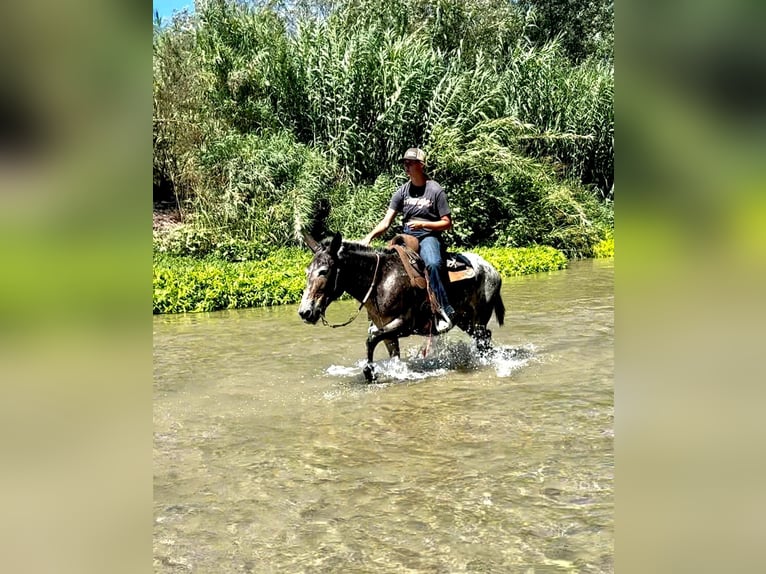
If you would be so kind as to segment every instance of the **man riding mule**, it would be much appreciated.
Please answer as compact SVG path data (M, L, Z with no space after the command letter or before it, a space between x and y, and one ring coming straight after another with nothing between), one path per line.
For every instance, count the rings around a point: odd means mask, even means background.
M426 266L429 287L438 304L436 319L436 333L442 333L452 328L455 320L455 311L450 303L443 281L445 250L441 235L452 228L451 212L444 189L435 181L427 177L424 171L425 154L420 148L411 148L406 151L401 159L409 181L397 189L392 196L387 213L374 229L362 240L362 244L368 245L375 238L386 232L392 223L397 213L403 213L403 233L419 240L419 253Z
M345 292L361 303L357 313L364 307L374 327L367 335L367 363L363 371L368 382L375 380L373 357L376 346L384 340L390 356L400 356L398 338L414 334L431 335L433 311L425 290L411 279L396 248L377 249L355 242L343 241L340 233L319 243L307 234L303 238L315 254L307 270L307 282L298 311L301 318L309 324L316 324L320 319L327 325L324 315L328 306ZM499 325L503 325L505 309L500 293L501 276L486 260L475 254L463 252L462 257L469 263L473 273L466 279L450 285L450 296L454 310L455 324L473 337L481 351L491 346L491 331L486 327L494 312ZM342 325L348 324L354 317Z

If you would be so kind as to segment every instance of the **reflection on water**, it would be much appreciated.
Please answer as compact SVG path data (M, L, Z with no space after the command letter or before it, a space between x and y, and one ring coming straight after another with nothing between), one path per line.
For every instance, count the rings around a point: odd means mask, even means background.
M425 338L402 339L402 360L387 360L384 349L376 355L380 384L365 385L361 374L366 326L361 318L342 330L301 324L294 306L182 316L158 316L154 318L155 362L154 422L155 514L154 556L156 572L612 572L613 529L613 265L609 260L572 263L570 270L505 281L506 326L491 325L498 348L486 357L477 356L466 335L453 331L434 342L424 358ZM354 302L336 302L327 315L348 316Z

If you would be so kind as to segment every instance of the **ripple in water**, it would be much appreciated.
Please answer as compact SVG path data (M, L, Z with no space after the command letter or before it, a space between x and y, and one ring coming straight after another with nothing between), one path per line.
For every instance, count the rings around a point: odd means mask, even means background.
M436 340L426 356L423 356L423 349L411 349L409 358L392 358L375 361L375 366L379 383L417 381L443 375L450 371L469 371L492 367L500 378L510 377L514 372L528 364L534 356L532 344L521 347L497 346L485 352L480 352L472 342L448 340L442 341ZM360 359L354 366L332 365L325 370L327 374L334 377L350 378L364 382L362 371L366 360Z

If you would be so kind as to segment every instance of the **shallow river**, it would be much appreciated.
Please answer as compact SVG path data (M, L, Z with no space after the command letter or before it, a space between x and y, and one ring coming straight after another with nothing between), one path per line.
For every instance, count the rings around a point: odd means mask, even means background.
M467 336L455 329L430 345L421 336L402 339L402 360L390 360L382 343L375 352L380 384L364 385L361 371L367 325L363 313L348 327L337 329L302 324L295 306L154 317L154 572L393 573L507 572L512 573L613 572L613 341L613 259L571 262L568 270L504 280L505 327L490 323L497 349L490 357L477 357ZM334 303L327 312L330 322L342 322L357 309L353 300Z

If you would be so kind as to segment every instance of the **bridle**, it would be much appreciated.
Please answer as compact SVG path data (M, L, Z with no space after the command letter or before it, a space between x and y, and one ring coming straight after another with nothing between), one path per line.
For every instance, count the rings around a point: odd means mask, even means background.
M376 252L376 264L371 283L369 288L356 312L345 322L337 324L332 324L327 321L325 317L325 310L322 310L320 317L323 325L334 328L343 327L354 321L368 300L375 286L380 262L380 254ZM339 270L336 270L335 287L335 292L338 293Z

